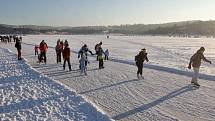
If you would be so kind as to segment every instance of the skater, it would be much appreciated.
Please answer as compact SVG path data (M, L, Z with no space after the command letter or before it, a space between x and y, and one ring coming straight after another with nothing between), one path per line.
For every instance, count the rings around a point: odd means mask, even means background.
M18 39L15 44L16 49L17 47L18 56L18 60L22 60L21 57L21 43L20 39Z
M43 42L41 42L39 48L40 50L40 54L39 58L40 56L40 61L38 62L42 62L42 58L44 58L45 65L46 63L46 59L47 61L46 54L46 53L48 49L48 47L44 40L41 41Z
M63 65L63 70L65 70L65 67L67 61L69 67L69 71L71 71L70 57L70 49L68 44L65 44L65 46L62 53L63 55L64 62Z
M85 55L87 60L88 59L87 55L88 57L88 51L91 55L95 55L92 53L93 52L89 50L86 44L84 44L81 49L80 49L78 54L78 58L83 57L81 56ZM87 63L88 63L86 60L85 65L87 68Z
M105 53L105 60L108 60L109 58L109 50L107 48L104 53Z
M189 68L190 70L192 65L194 72L191 82L191 84L194 84L196 86L200 86L197 81L199 76L199 71L201 64L201 60L203 60L211 64L211 61L210 61L205 58L203 52L204 54L205 49L206 48L202 47L198 50L197 51L191 58L189 63L188 70Z
M64 46L68 44L69 44L67 40L67 38L64 42Z
M87 75L86 70L86 62L89 63L89 61L87 59L85 54L83 54L79 61L80 65L80 71L82 76L83 72L86 76Z
M35 52L35 56L38 55L39 46L37 45L36 44L34 48Z
M103 69L104 67L104 61L103 54L105 54L102 48L100 46L98 53L98 57L99 65L99 69Z
M143 64L146 59L147 63L149 61L147 55L146 50L144 47L139 53L139 54L135 56L136 67L137 66L138 67L137 76L139 79L141 77L143 80L144 78L143 74L142 76Z
M100 43L95 45L95 51L97 55L97 59L96 59L98 62L98 54L102 44L102 42L100 42Z
M57 57L57 63L61 63L61 54L63 50L63 48L61 44L60 43L60 39L59 41L58 39L57 44L55 48Z
M22 41L22 36L21 37L20 35L19 40Z
M61 42L59 38L60 43L62 47L63 50L64 48L64 42L62 40Z

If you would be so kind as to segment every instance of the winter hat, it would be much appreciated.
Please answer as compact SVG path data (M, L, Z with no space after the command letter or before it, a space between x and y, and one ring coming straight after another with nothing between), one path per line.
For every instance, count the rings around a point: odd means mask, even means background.
M205 51L205 49L206 48L202 47L201 46L200 51Z
M67 43L65 43L65 46L68 47L70 45Z

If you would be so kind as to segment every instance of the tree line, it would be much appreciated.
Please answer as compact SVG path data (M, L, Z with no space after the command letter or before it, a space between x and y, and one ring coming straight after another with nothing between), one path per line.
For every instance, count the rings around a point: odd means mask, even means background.
M45 26L25 25L20 26L6 25L0 25L0 34L115 34L136 35L159 35L180 36L188 36L192 35L201 36L215 36L215 21L185 21L181 22L175 22L160 24L147 24L149 25L141 24L125 25L105 26L92 26L72 27L55 27Z

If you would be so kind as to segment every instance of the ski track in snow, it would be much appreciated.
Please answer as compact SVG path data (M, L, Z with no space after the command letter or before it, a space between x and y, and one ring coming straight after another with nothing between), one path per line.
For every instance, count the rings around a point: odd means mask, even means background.
M98 70L98 63L96 62L94 57L89 57L91 63L88 67L87 76L80 76L80 72L78 70L78 63L76 50L74 50L71 58L72 68L72 72L62 70L62 64L56 64L55 59L56 56L53 47L50 47L47 54L48 60L46 65L37 63L37 57L31 54L34 52L29 50L33 50L32 44L23 44L23 50L27 50L29 51L23 51L23 55L31 66L43 74L60 82L72 88L79 94L83 95L86 99L95 104L100 108L105 111L106 114L116 120L129 121L157 121L155 120L166 121L214 121L215 117L215 96L214 92L215 80L214 75L202 74L199 82L201 86L198 90L189 85L192 73L176 69L169 68L157 65L145 64L144 70L145 80L140 80L136 79L136 68L133 62L123 59L118 59L114 58L110 61L105 61L105 69ZM12 43L5 46L5 47L10 49L14 52L16 52Z
M45 76L42 75L28 66L24 61L18 61L16 55L12 53L5 49L0 48L0 56L1 54L0 67L1 68L0 77L0 121L13 121L17 120L18 121L25 120L34 121L32 120L39 121L45 120L64 121L72 121L70 120L79 121L109 121L110 119L106 116L97 111L92 105L84 101L84 99L76 94L76 93L71 91L63 85L59 84Z

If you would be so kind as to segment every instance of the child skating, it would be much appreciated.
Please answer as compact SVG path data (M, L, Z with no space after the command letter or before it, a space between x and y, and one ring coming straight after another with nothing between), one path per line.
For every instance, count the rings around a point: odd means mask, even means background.
M92 53L93 52L89 50L86 44L84 44L81 48L78 53L78 58L82 57L84 54L87 60L88 58L88 51L91 55L95 55ZM88 62L86 60L85 65L87 69L87 64Z
M86 62L89 63L89 62L85 54L83 54L80 59L79 61L80 65L79 68L80 66L80 74L82 75L83 74L87 75L86 70Z
M39 51L38 53L39 49L39 46L37 45L36 44L34 48L35 52L35 56L38 55Z
M105 53L105 60L109 60L109 50L107 48L104 53Z

